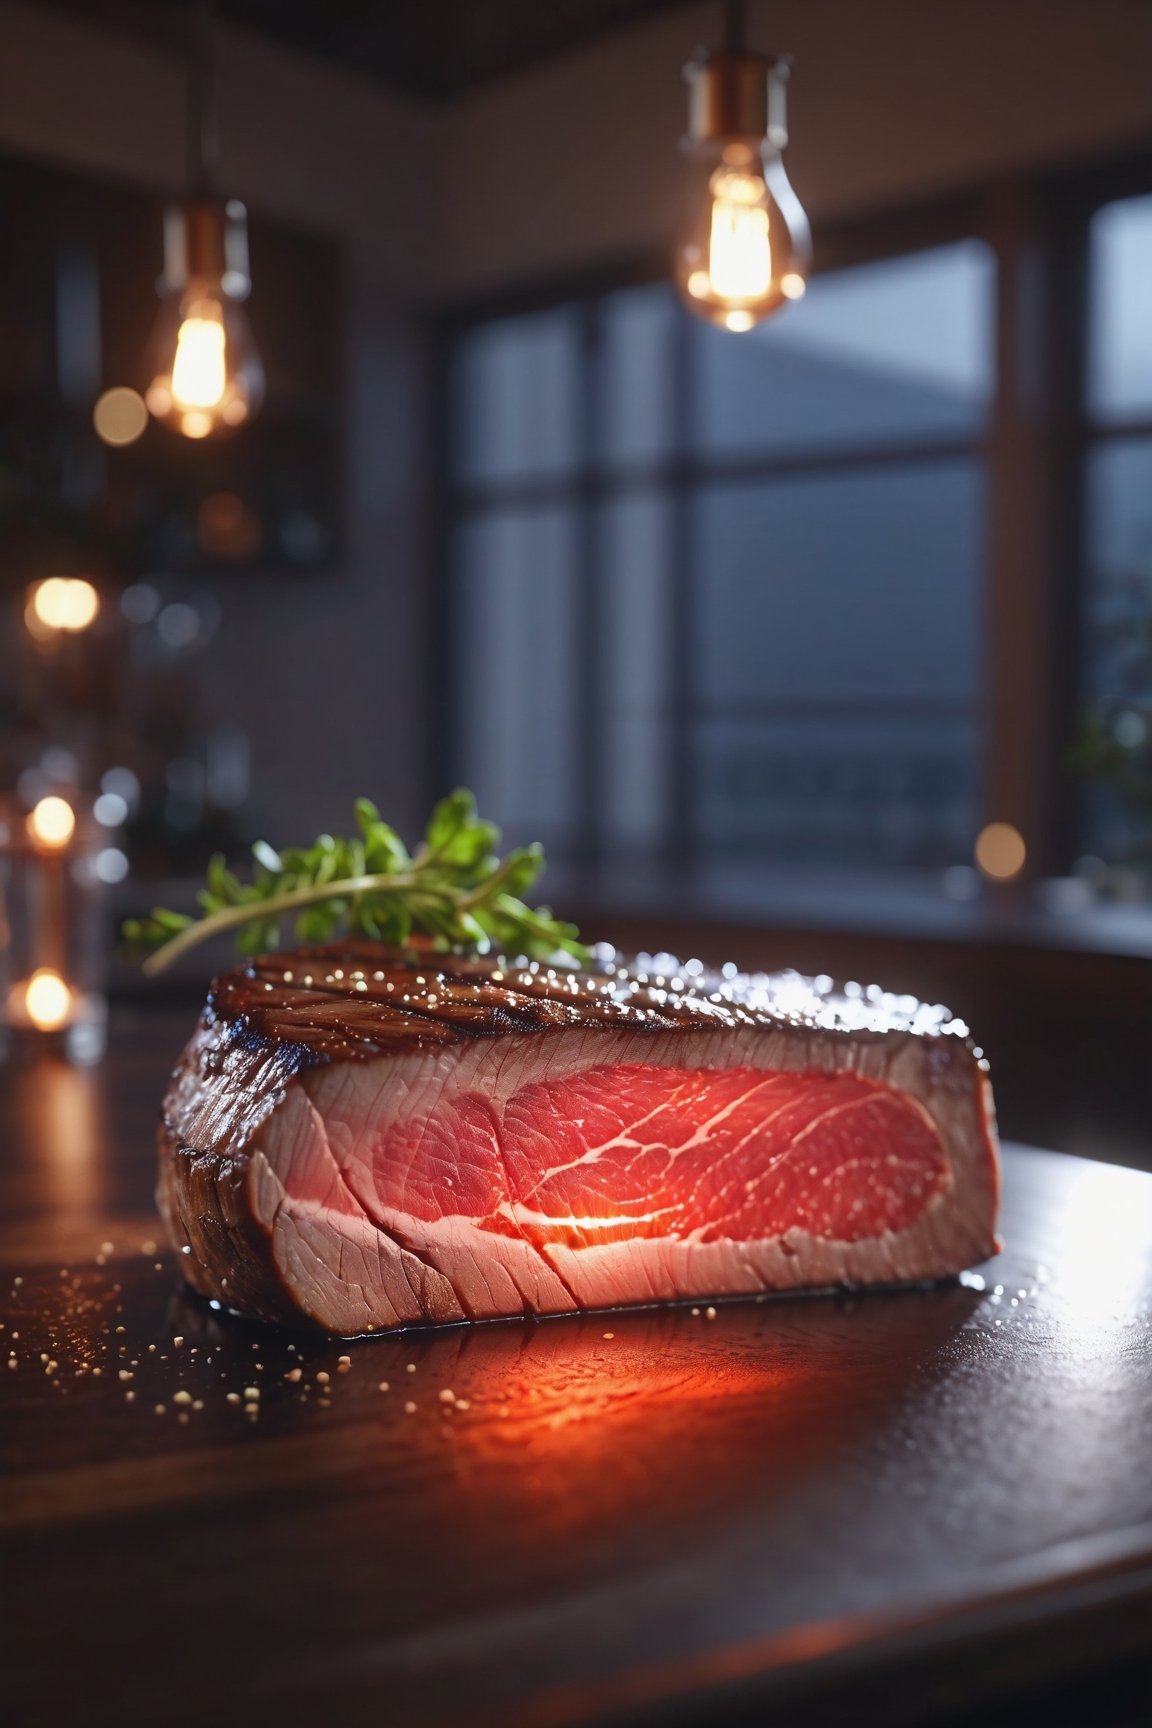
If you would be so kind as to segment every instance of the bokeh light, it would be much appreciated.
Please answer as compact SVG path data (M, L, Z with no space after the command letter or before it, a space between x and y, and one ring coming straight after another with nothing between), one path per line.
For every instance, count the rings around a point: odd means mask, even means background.
M72 994L67 985L57 972L48 968L42 968L33 973L25 989L25 1005L29 1019L36 1028L45 1031L57 1030L67 1025L72 1005Z
M116 847L108 847L102 849L95 857L95 872L101 882L107 884L115 884L125 880L129 872L129 859L121 849Z
M115 792L102 792L96 799L93 806L93 813L97 822L102 826L113 828L119 826L126 820L128 813L128 805L123 796Z
M39 800L27 817L26 825L29 836L40 847L51 850L58 850L66 847L74 832L76 824L75 813L66 799L56 795L48 795Z
M148 409L142 396L135 390L125 387L115 387L103 392L93 408L93 424L97 434L105 444L115 447L130 445L141 437L148 424Z
M1006 881L1017 877L1023 869L1027 856L1026 845L1018 829L1006 822L992 822L982 829L975 843L975 858L977 866L985 876L995 880Z
M78 633L86 629L93 623L99 612L99 596L92 583L82 578L50 577L36 583L29 589L25 611L26 623L33 634L42 638L54 632Z
M236 493L222 490L208 494L197 510L197 534L202 550L214 558L230 561L244 561L253 557L260 549L263 539L263 528L259 518Z

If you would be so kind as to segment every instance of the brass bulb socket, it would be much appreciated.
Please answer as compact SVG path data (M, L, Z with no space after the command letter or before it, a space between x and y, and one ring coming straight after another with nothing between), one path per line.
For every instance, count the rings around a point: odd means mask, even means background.
M196 197L167 208L164 219L164 269L160 286L164 293L180 294L194 281L216 283L224 294L237 301L246 297L251 287L248 250L246 209L239 201Z
M787 142L785 89L790 65L788 58L725 50L699 54L683 68L689 88L689 114L685 145L692 146L723 138L769 141L775 149L783 149Z

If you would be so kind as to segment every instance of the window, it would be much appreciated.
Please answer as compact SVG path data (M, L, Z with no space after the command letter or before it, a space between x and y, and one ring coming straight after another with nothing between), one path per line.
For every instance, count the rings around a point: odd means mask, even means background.
M1089 233L1089 331L1085 426L1085 561L1082 690L1093 733L1092 759L1099 768L1086 798L1082 834L1087 848L1112 862L1133 862L1152 845L1152 393L1152 194L1104 204L1091 218Z
M986 429L994 381L993 258L980 240L964 240L818 276L804 301L757 331L736 337L688 319L665 283L645 284L549 308L464 324L451 343L449 559L458 692L450 764L516 839L537 835L562 854L691 854L701 859L938 868L968 858L978 821Z

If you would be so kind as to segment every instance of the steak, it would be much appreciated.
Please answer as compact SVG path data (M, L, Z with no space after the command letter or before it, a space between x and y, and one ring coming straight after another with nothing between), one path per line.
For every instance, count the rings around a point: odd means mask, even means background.
M827 978L715 973L665 957L626 964L605 948L589 972L432 955L426 963L354 943L257 960L218 979L168 1089L160 1133L159 1203L190 1283L205 1295L246 1314L354 1335L412 1325L833 1286L887 1285L947 1277L996 1251L998 1160L987 1065L947 1010L856 986L837 993Z

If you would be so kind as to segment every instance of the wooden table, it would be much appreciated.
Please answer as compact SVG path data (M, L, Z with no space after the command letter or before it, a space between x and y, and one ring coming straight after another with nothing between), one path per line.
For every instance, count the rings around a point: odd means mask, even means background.
M1005 1254L967 1282L924 1292L738 1304L479 1327L344 1345L227 1322L185 1299L150 1205L151 1129L165 1069L183 1040L185 1015L120 1016L107 1064L91 1074L42 1063L0 1074L0 1441L3 1469L0 1633L6 1717L19 1724L285 1721L558 1724L627 1720L726 1721L913 1721L1012 1697L1042 1680L1074 1687L1088 1671L1122 1673L1126 1690L1111 1720L1139 1721L1152 1637L1152 1176L1018 1147L1006 1152Z

